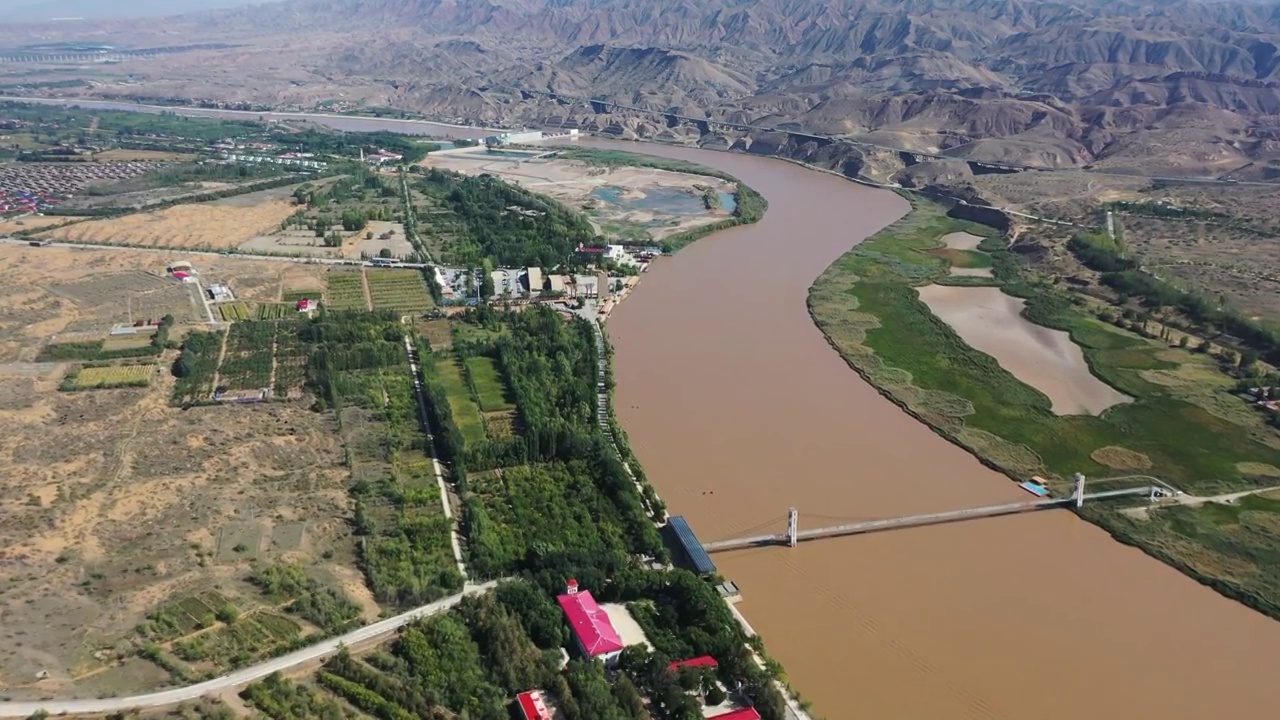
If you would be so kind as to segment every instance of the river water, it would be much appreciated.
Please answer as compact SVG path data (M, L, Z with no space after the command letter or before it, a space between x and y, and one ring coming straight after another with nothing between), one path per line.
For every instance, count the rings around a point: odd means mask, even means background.
M1275 715L1274 670L1280 669L1280 624L1226 599L1062 510L814 542L793 549L763 548L714 556L722 572L743 589L742 610L818 714L830 718L1074 720L1081 718L1243 718ZM1026 493L901 412L858 378L826 343L807 314L804 299L812 282L839 254L908 211L901 198L781 161L683 148L600 142L605 145L694 161L732 173L765 195L771 205L763 222L713 235L656 264L608 323L616 349L617 409L640 461L673 513L686 515L703 540L784 530L786 507L797 506L802 527L1027 499Z
M1063 510L811 542L794 549L764 548L714 556L722 572L743 589L741 608L817 713L831 720L1094 719L1227 720L1276 716L1275 670L1280 669L1280 624L1220 596ZM608 323L616 355L617 410L645 471L674 513L686 515L703 540L784 530L787 506L799 507L801 527L1028 499L1015 486L901 412L862 381L827 344L806 313L805 298L812 282L839 254L908 211L902 198L782 161L686 148L584 139L583 143L689 160L730 172L762 193L771 203L763 222L715 234L659 261ZM338 128L477 137L486 131L404 121L287 114ZM95 106L139 110L138 106L104 103Z

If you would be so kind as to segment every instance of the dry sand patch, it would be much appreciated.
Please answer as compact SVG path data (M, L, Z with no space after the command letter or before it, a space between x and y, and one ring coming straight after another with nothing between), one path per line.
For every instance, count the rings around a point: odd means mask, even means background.
M0 234L6 234L15 233L27 230L35 230L63 224L82 219L78 217L62 215L53 215L51 216L29 216L7 220L0 220Z
M964 277L981 277L990 278L994 277L993 272L991 268L961 268L952 266L949 273L951 276Z
M158 211L137 213L116 218L88 221L50 231L42 237L71 242L140 245L155 247L192 248L204 247L221 248L236 247L257 236L269 233L297 209L291 204L281 200L271 200L244 207L217 205L212 203L179 205Z
M1268 464L1256 462L1241 462L1236 465L1237 470L1242 474L1247 475L1266 477L1280 477L1280 469Z
M939 239L949 249L967 251L972 251L977 250L979 245L984 238L965 232L952 232Z
M922 301L957 333L965 343L995 358L1000 365L1020 380L1044 393L1051 401L1052 411L1059 415L1098 414L1108 408L1132 400L1090 374L1082 349L1071 341L1067 333L1035 325L1020 315L1026 301L1004 294L999 288L928 285L917 289Z
M1143 470L1151 467L1152 463L1148 456L1142 453L1118 446L1106 446L1093 451L1090 456L1095 462L1110 468L1120 470Z

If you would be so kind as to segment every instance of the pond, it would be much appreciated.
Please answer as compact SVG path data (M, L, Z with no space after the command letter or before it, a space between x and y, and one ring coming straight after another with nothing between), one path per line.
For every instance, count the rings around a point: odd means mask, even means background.
M640 211L678 216L699 215L707 212L702 197L680 189L655 187L629 191L616 186L605 186L591 190L591 196L596 199L622 208L628 211Z

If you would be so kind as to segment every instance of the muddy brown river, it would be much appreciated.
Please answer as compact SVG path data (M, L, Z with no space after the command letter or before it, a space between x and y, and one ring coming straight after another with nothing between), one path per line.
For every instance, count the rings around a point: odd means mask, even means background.
M742 588L741 608L817 713L829 719L948 720L999 718L1010 720L1241 720L1276 716L1275 673L1280 667L1280 624L1226 599L1067 513L1056 511L810 542L794 549L764 548L714 556L722 572ZM618 413L650 478L675 514L685 514L704 541L784 530L787 506L799 507L801 527L1028 499L1011 483L902 413L858 378L826 343L804 308L807 290L819 273L850 247L907 211L905 200L777 160L691 149L593 140L591 144L695 161L734 174L768 197L771 208L761 223L712 235L657 263L608 323L617 352ZM348 118L292 115L345 129L481 136L485 131L370 119L350 128Z
M828 718L1075 720L1082 718L1263 718L1275 714L1274 670L1280 669L1280 624L1226 599L1064 511L1049 512L811 542L794 549L766 548L715 555L720 571L743 589L741 608L817 713ZM715 234L656 264L608 324L617 352L618 412L641 462L673 513L685 515L704 541L784 529L787 506L799 508L801 527L1026 499L1025 492L899 411L856 376L827 344L806 313L805 300L810 283L841 253L908 210L898 197L777 160L664 146L606 143L612 147L692 160L734 174L768 197L770 209L762 223Z

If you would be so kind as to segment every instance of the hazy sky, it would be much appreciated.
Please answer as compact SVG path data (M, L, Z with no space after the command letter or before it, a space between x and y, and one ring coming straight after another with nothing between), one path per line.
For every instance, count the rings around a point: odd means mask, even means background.
M271 0L0 0L0 17L21 15L22 19L48 19L54 17L132 17L176 14L187 11L229 7L254 3L266 2Z

